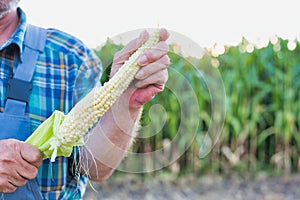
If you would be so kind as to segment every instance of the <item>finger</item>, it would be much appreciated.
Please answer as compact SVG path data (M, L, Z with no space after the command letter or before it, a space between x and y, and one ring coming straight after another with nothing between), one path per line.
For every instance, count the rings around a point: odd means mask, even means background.
M3 173L9 175L9 176L14 178L15 179L24 179L28 180L29 179L33 179L37 176L38 170L39 169L34 166L29 164L27 161L20 159L18 162L13 165L9 166L9 168L7 169L2 169Z
M135 87L139 88L143 88L148 86L149 85L153 85L153 84L157 85L161 85L161 86L165 84L168 79L168 74L167 69L164 69L159 72L155 73L144 79L136 82L135 85Z
M118 62L122 61L123 63L125 58L126 59L140 47L146 42L149 37L149 33L145 30L139 36L139 37L131 41L120 51L115 54L115 57L114 62L118 63ZM169 35L168 31L164 28L163 27L160 31L159 36L160 34L160 41L166 41L169 36Z
M157 60L167 54L169 50L169 47L167 43L163 41L162 41L158 43L158 44L146 51L144 53L138 60L138 65L143 66L147 65L148 64Z
M163 91L164 87L163 85L150 85L147 87L142 89L138 89L135 91L134 92L130 98L129 102L132 107L140 108L138 107L140 107L149 101L158 93L162 91Z
M146 42L149 37L149 35L147 31L143 31L139 36L138 38L134 39L127 44L123 49L115 54L114 59L114 63L118 63L120 64L124 63L124 61L128 59L132 53L133 53Z
M141 68L136 75L135 78L140 80L144 79L149 76L155 73L165 69L169 66L170 62L170 60L168 56L166 55L164 56L155 62L153 63L151 63Z
M17 173L21 176L27 179L31 179L35 177L37 174L37 167L33 165L38 165L40 161L36 161L40 159L39 157L40 153L36 148L31 145L15 140L8 140L2 143L2 145L6 145L7 147L7 154L5 154L1 153L1 163L0 161L1 167L1 174L5 174L12 175L16 172ZM31 164L30 162L34 163L35 164Z
M23 178L20 174L16 174L14 175L9 177L8 180L8 181L16 187L22 186L26 184L27 180L28 179Z
M160 31L159 36L160 34L160 41L166 41L167 40L169 36L169 32L164 28L161 28Z
M42 163L42 155L39 150L35 147L31 145L24 143L21 146L20 151L21 157L25 160L30 164L38 168Z
M9 182L5 182L3 185L1 182L1 191L0 192L7 193L11 193L16 191L17 187L13 185L13 184Z
M0 182L6 181L6 182L8 181L14 185L14 186L18 186L25 185L27 179L20 175L18 171L18 167L20 167L20 165L19 164L17 168L15 164L11 166L1 166L1 173ZM2 188L3 185L0 184L0 188Z
M20 176L25 178L26 179L30 180L35 178L37 176L38 170L35 166L31 165L25 161L21 162L20 164L16 169L16 170Z

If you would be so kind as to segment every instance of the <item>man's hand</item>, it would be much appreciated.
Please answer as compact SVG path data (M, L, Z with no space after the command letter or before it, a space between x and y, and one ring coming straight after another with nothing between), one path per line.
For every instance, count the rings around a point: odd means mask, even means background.
M14 139L9 139L5 140L0 140L0 192L7 193L11 193L15 191L17 187L22 186L26 184L27 180L34 179L38 172L38 168L42 163L42 156L38 149L37 149L31 145L25 143Z
M138 63L141 67L137 74L135 78L136 78L130 86L125 93L125 96L129 94L129 108L140 108L144 104L152 99L155 95L163 90L166 82L168 78L168 74L167 67L169 66L170 62L169 58L167 54L169 50L168 45L165 41L166 41L169 36L169 34L166 29L160 29L160 42L154 47L148 50L139 58ZM130 42L120 51L116 53L114 59L111 72L112 77L116 72L132 54L134 52L147 40L149 36L147 32L145 31L140 34L140 36Z
M136 133L136 128L140 117L142 105L153 98L153 96L162 91L168 78L167 68L170 62L167 55L168 51L168 46L165 41L169 35L165 29L160 29L160 42L154 47L146 51L139 59L138 63L141 67L136 76L134 81L118 100L102 117L98 124L94 128L81 152L82 157L80 170L82 174L86 174L85 166L89 166L89 179L96 181L103 181L109 177L122 160L131 144ZM147 40L149 36L147 32L143 32L139 37L133 40L114 56L111 72L111 78L117 71L140 46Z

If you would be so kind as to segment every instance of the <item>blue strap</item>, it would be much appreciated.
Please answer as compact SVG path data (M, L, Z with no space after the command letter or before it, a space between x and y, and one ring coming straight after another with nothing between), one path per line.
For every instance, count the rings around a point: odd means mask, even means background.
M26 81L31 82L34 73L35 67L35 66L39 53L43 52L43 51L45 44L46 38L46 34L47 30L43 28L37 27L32 25L28 25L27 28L25 35L24 46L24 51L22 56L23 60L18 66L16 72L14 76L14 78Z
M32 25L28 25L25 35L24 42L24 50L22 55L23 61L19 63L15 74L12 80L9 81L10 83L7 88L7 99L4 111L4 113L16 114L21 115L19 114L25 115L26 103L28 100L31 92L32 84L32 79L35 69L36 63L39 53L43 52L46 40L46 36L47 30L43 28L37 27ZM19 89L24 88L26 89Z
M43 28L28 24L25 37L24 44L26 46L32 49L40 52L41 53L43 52L46 40L46 36L47 30Z
M26 104L25 102L20 101L12 99L7 99L5 107L4 113L10 114L19 115L21 116L25 114Z

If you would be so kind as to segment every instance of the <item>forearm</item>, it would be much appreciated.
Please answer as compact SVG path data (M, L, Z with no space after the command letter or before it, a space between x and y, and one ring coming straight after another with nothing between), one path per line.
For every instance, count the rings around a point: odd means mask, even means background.
M81 153L80 168L82 173L88 175L91 180L98 181L102 181L109 177L113 173L114 169L118 166L126 154L127 151L131 145L136 133L139 122L142 109L133 109L129 110L127 105L120 103L116 103L101 119L95 127L88 136L85 146L81 149Z
M157 44L143 53L139 58L134 65L139 65L142 69L134 76L135 80L121 96L117 102L112 106L110 110L103 115L99 123L92 131L89 135L86 144L82 149L81 154L81 173L89 175L90 180L100 181L104 180L111 175L114 170L120 163L124 157L134 138L138 123L140 118L142 105L149 101L158 93L162 91L168 78L167 68L170 62L167 55L168 51L168 46L165 41L168 37L168 33L165 29L161 29L159 33L159 37L152 38L149 44L159 39ZM147 44L148 34L144 31L139 37L132 41L119 52L115 54L111 72L112 77L123 65L142 44ZM122 85L126 85L123 79ZM123 74L126 79L127 75Z

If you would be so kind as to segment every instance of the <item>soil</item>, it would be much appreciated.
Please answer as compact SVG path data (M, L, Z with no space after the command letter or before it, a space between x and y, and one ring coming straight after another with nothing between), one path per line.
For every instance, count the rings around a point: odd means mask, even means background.
M146 178L136 175L125 175L115 177L101 183L92 183L93 189L89 185L84 200L96 200L100 199L109 200L296 200L300 199L300 174L290 176L270 177L263 175L258 176L255 179L251 178L229 177L225 178L220 176L213 176L207 175L200 177L191 174L179 178L175 178L170 175L156 177L154 178Z

